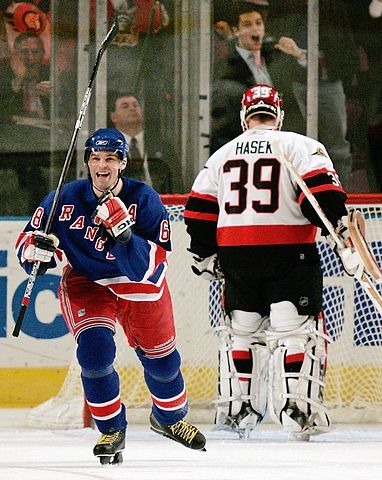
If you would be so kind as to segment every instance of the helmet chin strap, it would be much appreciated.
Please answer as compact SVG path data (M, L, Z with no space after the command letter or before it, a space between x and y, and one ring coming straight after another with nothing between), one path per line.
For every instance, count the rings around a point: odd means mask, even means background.
M96 190L104 195L104 194L109 193L113 194L113 191L117 186L121 177L121 173L120 171L116 182L112 188L109 188L105 190L103 190L99 189L92 181L92 187Z

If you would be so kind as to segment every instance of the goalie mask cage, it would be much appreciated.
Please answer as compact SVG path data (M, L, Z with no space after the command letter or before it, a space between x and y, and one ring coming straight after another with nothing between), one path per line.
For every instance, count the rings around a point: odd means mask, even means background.
M381 422L382 414L382 319L357 281L345 274L338 258L324 239L320 238L318 243L324 277L324 310L327 332L331 340L328 349L325 395L324 400L329 410L332 421L352 423ZM162 197L168 209L172 226L173 242L173 253L169 258L168 281L173 300L177 334L177 345L182 357L182 370L186 384L190 406L188 418L192 421L202 423L212 423L214 419L218 380L218 341L212 327L222 322L221 298L221 285L218 281L209 283L193 275L190 268L191 258L187 251L189 240L183 220L183 211L187 195L167 195ZM58 394L29 412L27 422L29 426L66 429L86 427L91 423L84 404L79 368L74 354L65 380ZM147 422L151 405L150 397L143 378L143 370L133 350L129 347L121 329L117 328L117 356L115 367L120 374L122 399L126 405L129 422ZM372 194L349 195L348 208L358 208L365 216L367 241L379 265L382 266L382 195Z

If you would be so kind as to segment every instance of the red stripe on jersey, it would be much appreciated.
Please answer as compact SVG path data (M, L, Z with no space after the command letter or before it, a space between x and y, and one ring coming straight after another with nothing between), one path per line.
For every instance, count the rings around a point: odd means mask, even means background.
M166 346L156 350L154 349L146 349L140 345L140 349L145 353L145 357L147 358L151 358L152 359L165 357L174 351L176 347L176 344L175 339L171 344L167 345Z
M27 233L23 232L19 235L19 236L16 242L15 248L18 249L21 243L25 242L26 238L28 235Z
M218 214L200 212L186 211L184 213L184 217L199 220L215 221L215 223L218 219Z
M320 168L322 169L313 170L309 172L302 176L302 177L304 180L321 174L327 174L328 172L335 173L335 171L333 170L329 170L325 168Z
M233 359L251 359L251 355L249 350L234 350L233 349L232 354Z
M104 420L111 418L115 416L119 413L121 408L121 403L119 395L109 403L107 402L100 404L89 402L87 402L90 411L93 417L97 419Z
M301 353L291 354L286 356L285 361L286 364L298 362L300 362L302 363L304 359L304 354L302 351Z
M266 245L300 244L311 243L315 242L317 227L307 223L307 225L267 225L224 227L217 228L217 241L219 246Z
M187 402L187 394L185 389L183 389L183 391L177 396L167 399L161 399L152 395L152 399L154 404L159 408L163 410L175 410L183 407Z
M216 197L212 196L213 195L199 193L195 191L191 191L190 198L194 197L195 198L201 199L212 202L217 203L218 201Z
M339 186L335 186L331 184L325 184L327 185L323 185L315 187L309 188L312 194L328 191L338 191L345 194L343 188ZM301 204L304 199L307 197L305 195L302 191L298 199L299 204Z
M157 245L156 247L155 256L155 265L156 265L155 269L161 264L166 261L167 256L168 252L163 248L161 246Z

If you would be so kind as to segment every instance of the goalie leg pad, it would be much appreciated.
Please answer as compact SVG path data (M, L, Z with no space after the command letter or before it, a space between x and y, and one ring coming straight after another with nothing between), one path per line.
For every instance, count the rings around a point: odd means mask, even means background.
M267 404L268 363L269 359L268 349L265 344L265 336L264 331L267 325L268 319L262 317L256 313L233 310L227 325L219 329L219 393L216 423L220 425L225 424L235 430L240 434L251 429L262 420L266 412Z
M324 324L322 316L314 317L300 316L293 304L289 302L280 302L277 304L273 304L271 310L271 327L267 333L267 340L271 350L269 395L270 413L273 420L282 425L287 433L299 435L319 433L329 430L330 421L323 405L323 392L327 350L326 346L328 338L324 332Z

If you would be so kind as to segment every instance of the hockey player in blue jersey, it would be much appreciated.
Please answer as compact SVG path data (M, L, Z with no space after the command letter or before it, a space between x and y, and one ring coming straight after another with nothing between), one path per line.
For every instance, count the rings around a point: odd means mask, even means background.
M181 359L176 347L174 321L171 299L166 280L167 258L171 251L170 225L167 212L157 193L144 183L121 175L127 165L128 146L122 133L115 129L99 129L85 143L84 161L88 169L88 179L80 179L64 185L52 223L49 235L42 233L53 202L54 192L49 193L43 200L19 237L16 244L18 259L28 274L34 261L41 261L39 275L55 266L61 252L65 253L68 263L64 268L59 288L59 298L63 316L77 343L77 354L86 401L93 419L102 435L93 450L103 464L121 462L127 424L125 407L120 398L119 377L113 366L116 352L114 337L116 321L120 323L130 344L134 349L143 367L145 380L152 397L151 429L192 449L204 450L205 438L196 427L183 420L188 411L186 390L180 369Z

